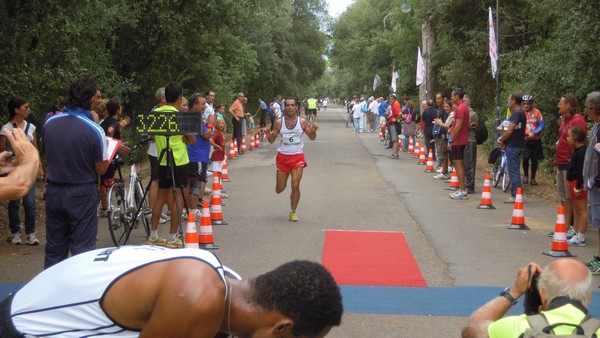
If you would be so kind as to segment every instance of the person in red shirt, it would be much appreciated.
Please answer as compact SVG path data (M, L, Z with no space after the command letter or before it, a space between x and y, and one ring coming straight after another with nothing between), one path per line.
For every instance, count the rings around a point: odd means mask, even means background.
M214 133L211 138L210 142L213 147L213 151L210 157L211 162L211 171L219 173L219 178L222 171L222 162L225 158L224 148L225 146L225 142L223 133L225 126L225 122L223 118L217 118L217 120Z
M388 157L395 159L399 159L399 151L398 136L401 131L400 120L401 108L400 103L396 100L396 96L394 94L390 94L388 102L391 107L391 113L387 121L387 125L389 125L390 131L390 140L393 144L393 154Z
M559 129L559 138L556 145L556 155L554 163L556 167L556 182L558 194L564 207L565 221L567 225L571 225L572 215L572 210L573 204L569 192L569 184L567 178L567 171L573 149L573 146L569 145L567 141L568 132L572 126L580 126L586 134L587 128L585 118L579 113L579 105L577 100L573 95L565 94L560 99L558 106L561 117L561 123ZM568 237L572 237L573 231L569 231Z
M450 198L457 200L465 200L469 198L465 187L465 171L463 159L464 159L464 150L468 142L469 120L469 108L463 100L465 93L464 89L460 88L455 88L452 93L451 99L453 104L456 105L455 113L454 117L455 119L450 130L450 135L449 146L451 153L451 157L459 182L459 189L453 193L450 193Z

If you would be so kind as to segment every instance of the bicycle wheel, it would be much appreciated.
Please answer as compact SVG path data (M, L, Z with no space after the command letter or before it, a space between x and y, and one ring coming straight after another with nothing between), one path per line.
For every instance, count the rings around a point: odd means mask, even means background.
M511 183L509 174L505 171L504 172L502 180L502 188L503 192L507 192L507 191L509 188Z
M353 126L353 119L351 115L350 114L346 121L346 128L350 127L348 126Z
M125 186L121 183L117 183L110 188L108 194L109 209L108 220L110 233L114 244L118 246L126 244L129 234L131 230L127 223L127 218L125 195Z
M501 180L502 176L502 175L504 172L499 163L499 161L496 161L496 163L492 172L492 186L496 188Z
M135 183L135 195L136 211L138 211L136 215L136 226L141 219L146 238L150 235L150 230L151 210L149 206L148 199L148 195L144 196L144 192L143 187L139 179Z

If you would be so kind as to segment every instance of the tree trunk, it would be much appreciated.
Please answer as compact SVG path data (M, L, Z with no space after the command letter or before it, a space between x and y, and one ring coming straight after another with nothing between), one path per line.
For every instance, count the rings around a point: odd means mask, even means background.
M432 47L435 46L436 40L436 33L434 27L430 24L429 20L426 19L422 21L422 54L426 70L424 82L419 86L419 96L420 100L434 99L433 87L435 82L435 72L432 66L431 57Z

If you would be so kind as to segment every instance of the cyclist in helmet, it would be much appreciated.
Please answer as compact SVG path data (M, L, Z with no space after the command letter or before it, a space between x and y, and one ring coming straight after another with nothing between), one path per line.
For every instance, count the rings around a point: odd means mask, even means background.
M545 126L543 118L541 113L538 109L534 108L534 100L533 95L527 94L523 96L522 107L526 114L527 122L525 132L525 142L523 150L523 167L524 175L523 184L537 185L536 176L539 161L543 159L543 149L542 145L541 134ZM529 175L529 166L531 160L531 175Z

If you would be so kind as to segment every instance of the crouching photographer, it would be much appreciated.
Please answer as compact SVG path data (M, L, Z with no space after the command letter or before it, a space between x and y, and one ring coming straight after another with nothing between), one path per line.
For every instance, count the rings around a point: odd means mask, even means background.
M536 337L548 334L563 335L584 334L591 337L593 333L600 334L600 321L588 315L588 307L591 301L591 293L592 277L588 268L579 261L568 258L562 258L551 263L544 269L532 262L518 270L516 278L511 288L507 288L498 296L481 307L472 314L462 332L462 337ZM520 296L525 294L525 313L521 315L502 318L507 311L516 303ZM535 299L538 294L539 298Z

